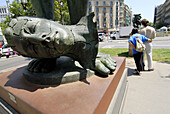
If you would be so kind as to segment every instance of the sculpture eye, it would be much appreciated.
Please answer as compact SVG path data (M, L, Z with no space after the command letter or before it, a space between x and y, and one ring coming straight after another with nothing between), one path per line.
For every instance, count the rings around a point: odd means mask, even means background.
M30 33L34 34L35 33L35 29L36 25L33 25L29 27L29 29Z
M37 22L35 22L33 23L32 21L31 22L27 22L27 24L26 27L24 28L24 32L28 34L34 34L36 32L36 25L37 25ZM31 23L32 22L32 23Z

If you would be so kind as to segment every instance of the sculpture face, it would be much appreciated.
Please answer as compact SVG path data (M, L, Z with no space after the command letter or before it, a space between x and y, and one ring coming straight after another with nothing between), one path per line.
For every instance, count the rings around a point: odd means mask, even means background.
M25 56L33 57L38 58L36 57L43 58L56 58L68 52L66 51L70 51L71 48L66 48L74 45L74 40L73 35L70 30L65 27L61 25L57 22L51 21L45 19L26 17L20 17L16 19L11 20L10 26L11 27L6 30L7 40L12 43L8 43L16 50L20 53Z

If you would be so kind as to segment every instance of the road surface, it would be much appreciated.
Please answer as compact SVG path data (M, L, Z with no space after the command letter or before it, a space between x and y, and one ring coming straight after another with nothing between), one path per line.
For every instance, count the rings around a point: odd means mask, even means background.
M120 38L117 40L104 40L104 42L100 42L99 44L99 48L127 48L129 47L128 40L127 38ZM153 46L153 49L170 49L170 37L157 37L153 40L152 44Z

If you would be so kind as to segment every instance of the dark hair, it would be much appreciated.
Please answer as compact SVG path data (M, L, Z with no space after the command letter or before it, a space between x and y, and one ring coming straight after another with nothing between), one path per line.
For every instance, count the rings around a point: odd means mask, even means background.
M138 28L133 28L131 34L132 35L136 33L138 33Z
M147 19L143 19L141 22L144 27L145 25L145 27L149 25L149 21Z

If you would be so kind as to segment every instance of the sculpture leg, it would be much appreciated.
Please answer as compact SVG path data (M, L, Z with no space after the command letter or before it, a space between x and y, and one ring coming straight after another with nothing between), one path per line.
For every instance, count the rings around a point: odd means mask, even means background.
M54 59L36 59L30 62L27 68L29 70L27 71L39 73L44 73L52 71L55 67L56 65L56 58Z
M87 12L88 7L87 9L88 1L89 0L67 0L69 10L71 23L73 25L78 23L80 19L84 16L86 16Z
M54 15L54 7L53 3L54 5L54 0L31 0L32 3L34 8L36 11L37 17L45 18L50 19L52 19L53 21Z

